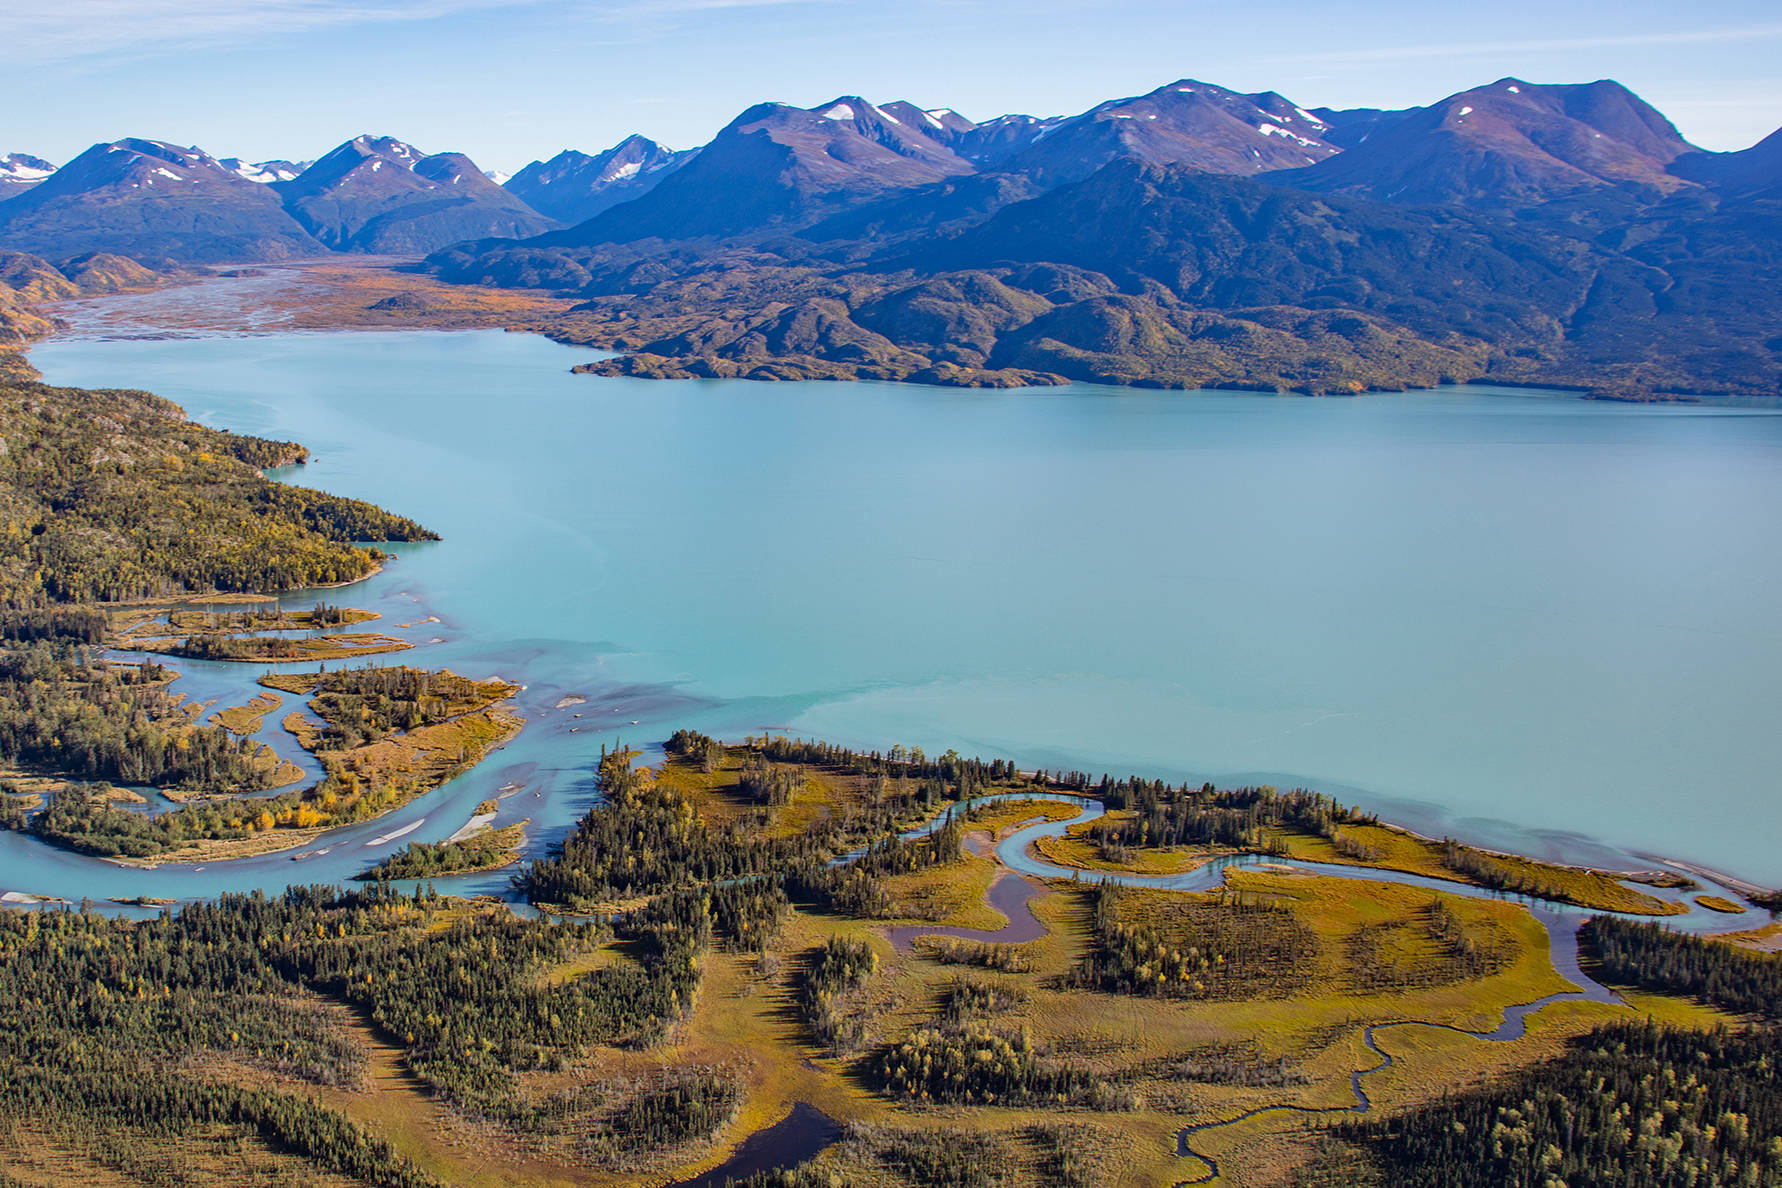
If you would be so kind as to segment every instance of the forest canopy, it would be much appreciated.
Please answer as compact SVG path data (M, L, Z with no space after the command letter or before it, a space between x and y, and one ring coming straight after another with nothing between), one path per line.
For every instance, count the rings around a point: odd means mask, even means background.
M420 524L361 501L273 482L261 470L305 461L306 447L211 429L188 420L177 405L148 393L60 388L32 382L0 382L0 606L25 609L60 602L113 601L205 590L267 591L337 583L361 578L373 570L382 555L353 543L438 539Z

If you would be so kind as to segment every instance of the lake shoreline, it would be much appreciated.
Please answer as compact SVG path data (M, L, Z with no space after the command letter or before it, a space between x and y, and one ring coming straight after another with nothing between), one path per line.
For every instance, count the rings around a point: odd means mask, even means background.
M1615 842L1576 828L1562 831L1545 831L1542 825L1523 814L1502 811L1498 818L1481 821L1482 826L1474 824L1476 811L1463 806L1452 808L1440 801L1417 801L1417 806L1426 806L1429 817L1435 818L1436 828L1419 812L1413 810L1413 825L1399 825L1400 816L1385 805L1395 801L1402 805L1411 804L1404 797L1370 792L1360 777L1353 784L1345 785L1344 798L1357 800L1373 811L1377 808L1385 819L1407 834L1436 840L1435 834L1449 834L1484 852L1520 857L1542 853L1555 855L1539 859L1554 865L1585 871L1591 870L1612 873L1618 877L1637 876L1652 873L1650 869L1639 869L1636 859L1644 854L1646 847L1630 847L1626 841ZM836 731L815 724L798 726L796 733L842 739L858 738L862 732L849 729ZM1628 862L1610 864L1598 858L1582 856L1609 849L1627 856ZM1504 843L1502 837L1521 831L1527 832L1537 848ZM485 618L480 628L465 620L464 630L470 634L498 632L502 629ZM1717 861L1711 848L1700 860L1702 870L1712 871L1717 865L1728 865L1723 859ZM1302 782L1314 787L1333 787L1328 782L1295 777L1292 782ZM873 735L882 741L892 736L897 728L891 725ZM583 721L576 726L584 732L601 723ZM1150 769L1150 764L1140 761L1124 765L1142 770ZM1443 815L1455 821L1452 829L1440 828ZM540 837L545 837L544 828L553 832L560 827L555 821L540 829ZM532 680L528 670L522 670L516 678L522 681ZM660 726L665 731L677 723L666 719ZM1084 761L1100 771L1104 765L1099 761ZM429 327L402 327L404 334ZM359 490L336 482L334 485L345 491ZM1739 881L1757 888L1760 884L1740 877ZM1084 736L1083 742L1088 746L1095 746L1091 736ZM993 745L982 752L988 754L999 753ZM294 481L298 475L280 476L285 481ZM1678 861L1677 866L1692 866L1688 860ZM354 583L362 582L378 575L369 574ZM647 731L658 724L652 721L644 726ZM1058 738L1073 738L1077 736L1059 733ZM793 721L793 717L780 717L779 721ZM1178 764L1170 763L1161 767L1174 768ZM1026 748L1015 742L1010 748ZM1564 822L1555 821L1551 823L1564 827ZM1217 765L1207 764L1207 769L1215 769ZM1109 763L1106 767L1117 768L1117 764ZM625 721L636 715L626 714ZM1611 856L1605 852L1603 858Z

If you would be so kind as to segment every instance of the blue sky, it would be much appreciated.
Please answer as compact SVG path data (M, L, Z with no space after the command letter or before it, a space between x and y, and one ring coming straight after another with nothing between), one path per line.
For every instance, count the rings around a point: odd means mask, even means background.
M10 81L0 148L65 160L93 142L134 134L201 146L220 156L309 158L362 131L398 135L427 151L464 150L486 168L511 169L567 146L595 151L636 130L678 147L701 143L749 103L771 98L809 106L843 93L953 107L978 120L1010 111L1061 115L1188 76L1244 90L1276 89L1303 106L1411 106L1510 74L1545 83L1616 77L1667 113L1693 142L1712 149L1744 148L1782 125L1782 9L1772 0L1710 0L1692 5L1634 0L1493 0L1469 5L1397 0L1355 6L1289 0L1244 4L1173 0L621 0L29 0L0 6L0 62Z

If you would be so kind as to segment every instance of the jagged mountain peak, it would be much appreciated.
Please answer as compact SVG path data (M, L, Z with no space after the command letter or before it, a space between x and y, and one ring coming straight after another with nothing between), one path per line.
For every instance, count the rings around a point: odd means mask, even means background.
M127 137L99 146L107 154L130 154L134 156L152 158L171 164L194 168L218 165L217 159L195 146L184 147L168 142L143 138Z
M411 145L393 137L362 134L343 143L320 157L294 181L301 186L316 186L329 184L362 169L370 173L381 173L387 168L393 173L412 173L416 164L425 158L425 154Z
M337 250L368 251L396 254L428 251L464 239L536 234L551 228L555 223L531 209L522 199L489 179L467 155L454 152L428 154L394 137L363 134L341 144L292 180L275 183L293 217L321 242Z
M975 122L946 107L928 109L906 100L900 100L881 105L879 109L882 114L933 139L950 146L977 127Z
M1246 174L1308 166L1341 151L1325 139L1327 123L1277 93L1246 94L1193 78L1182 78L1141 95L1110 100L1066 120L1004 128L1000 134L1014 147L996 162L1052 186L1085 177L1111 161L1127 157L1153 164L1184 164L1215 173Z
M616 205L641 196L694 155L692 151L676 151L636 132L595 155L568 148L546 161L533 161L504 183L508 191L518 195L538 211L568 224L580 223Z
M420 160L426 155L412 145L391 136L376 136L366 133L353 138L342 149L350 148L359 152L378 155L409 163Z
M601 213L574 237L591 242L726 235L750 229L797 226L864 197L923 185L975 172L975 166L934 134L926 119L902 118L856 95L841 95L808 109L770 101L748 107L647 196Z
M780 103L762 103L749 108L727 125L701 153L702 157L720 156L747 137L765 134L767 140L779 146L788 167L803 175L818 189L847 184L848 175L875 167L885 172L884 184L893 186L971 171L971 166L952 152L927 119L904 119L856 95L842 95L807 109ZM881 158L886 152L916 164L901 166Z

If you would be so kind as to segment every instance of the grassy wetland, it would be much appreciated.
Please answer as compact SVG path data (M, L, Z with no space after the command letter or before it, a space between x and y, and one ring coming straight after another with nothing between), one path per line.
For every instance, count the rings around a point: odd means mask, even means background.
M97 1063L61 1047L74 1014L30 1015L0 1050L10 1085L48 1101L0 1143L0 1170L20 1183L136 1174L190 1152L190 1183L225 1182L213 1169L245 1159L270 1183L619 1184L689 1180L724 1169L750 1136L779 1123L819 1134L812 1158L754 1183L1004 1185L1232 1183L1388 1182L1425 1120L1505 1084L1546 1084L1581 1050L1598 1063L1669 1060L1715 1044L1719 1094L1742 1084L1767 1109L1758 1034L1773 1003L1736 994L1724 968L1732 946L1635 925L1586 939L1622 1000L1589 1002L1554 968L1546 927L1517 902L1274 868L1232 869L1204 893L1106 885L1091 876L1027 882L1035 938L996 940L1011 918L985 901L1005 877L994 843L1037 820L1069 819L1061 781L955 757L892 760L768 738L730 746L682 731L653 768L621 748L599 765L601 799L553 855L521 869L515 887L545 915L521 921L504 907L389 888L236 898L137 924L84 915L2 917L8 979L64 976L67 962L101 962L103 977L78 983L120 1041ZM1605 1046L1603 1027L1649 1026L1662 1029L1636 1053ZM169 965L157 955L197 942L229 960ZM1487 1040L1517 1007L1558 995L1507 1038ZM1014 797L958 813L947 806L990 792ZM169 1031L156 1021L174 1009L206 1023ZM99 1121L111 1139L98 1147L75 1137ZM1782 958L1737 954L1772 972Z
M193 609L190 599L170 604L165 610L147 602L111 612L114 645L131 651L179 658L260 664L341 661L411 649L414 643L382 632L344 630L380 618L377 612L319 602L309 610L288 609L271 600L261 603L246 602L239 610Z

